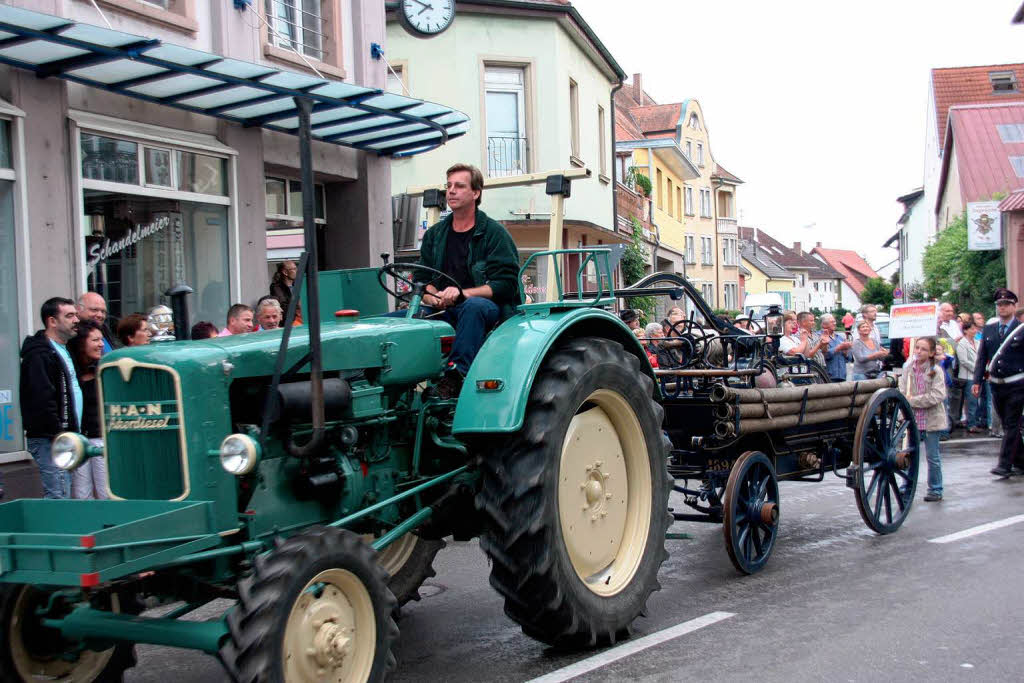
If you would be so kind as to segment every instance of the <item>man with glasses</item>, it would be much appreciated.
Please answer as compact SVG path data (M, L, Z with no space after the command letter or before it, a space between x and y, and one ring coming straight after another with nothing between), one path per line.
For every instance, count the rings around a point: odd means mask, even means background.
M994 408L1002 423L1004 433L997 465L990 473L1002 478L1024 473L1024 445L1021 434L1021 420L1024 409L1024 328L1014 316L1018 298L1013 292L1005 288L998 288L994 295L997 319L984 327L982 342L978 349L972 393L975 397L979 396L980 383L987 377L992 391Z
M77 315L80 321L91 321L99 325L103 340L103 354L111 351L114 347L114 338L107 326L106 321L108 313L107 304L103 296L95 292L90 291L82 294L78 299L76 305Z

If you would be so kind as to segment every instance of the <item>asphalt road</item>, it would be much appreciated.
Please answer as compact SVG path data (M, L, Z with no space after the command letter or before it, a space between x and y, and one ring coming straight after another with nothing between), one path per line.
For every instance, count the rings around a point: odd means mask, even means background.
M585 681L740 681L892 681L922 680L1020 681L1024 633L1020 628L1024 599L1019 583L1024 562L1024 520L944 544L928 540L1024 514L1024 478L998 482L988 475L997 444L992 439L944 445L945 501L924 504L922 486L909 521L894 535L881 537L862 524L851 491L832 475L820 484L783 483L781 491L782 526L779 541L765 571L748 578L737 574L726 557L720 526L680 523L674 530L692 533L693 539L668 541L670 556L659 576L664 589L652 596L647 617L637 620L635 637L613 649L575 654L557 653L528 638L502 613L502 602L487 582L487 560L474 542L453 543L437 557L438 576L425 584L423 600L403 608L395 681L521 682L548 675L547 681L568 680L565 668L581 662L594 669L572 680ZM128 674L126 681L165 683L170 674L177 683L224 680L218 663L208 656L167 648L139 646L139 665ZM628 649L647 645L651 636L665 641L629 655ZM195 618L212 618L218 609L203 609Z
M586 681L740 681L908 681L930 680L1021 681L1024 599L1019 583L1024 562L1024 477L1002 482L988 475L997 445L993 440L943 444L946 497L942 503L923 503L923 486L907 523L893 536L877 536L862 524L851 491L831 474L822 484L782 483L780 538L766 569L753 577L738 576L727 558L719 526L680 523L674 530L692 533L693 539L668 541L670 556L659 576L664 589L652 596L647 616L637 620L635 637L603 652L557 653L528 638L502 613L502 602L487 582L487 560L474 542L452 544L437 557L438 576L425 584L423 600L403 608L395 681L521 682L547 675L546 681L569 680L571 665L581 663L591 670L571 680ZM172 675L176 683L225 680L218 663L211 657L170 648L139 646L139 665L128 673L126 681L164 683ZM1011 520L1007 525L941 544L928 541L999 520ZM212 618L231 603L223 602L198 611L192 618Z

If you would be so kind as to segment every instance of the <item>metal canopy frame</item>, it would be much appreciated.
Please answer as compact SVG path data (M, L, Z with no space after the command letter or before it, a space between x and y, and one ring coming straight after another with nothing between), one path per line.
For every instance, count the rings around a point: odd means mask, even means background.
M32 71L40 78L55 77L150 102L231 121L246 127L257 127L298 135L300 124L298 99L310 101L310 139L393 157L406 157L438 147L468 131L468 116L449 107L357 85L230 58L149 38L0 4L0 62Z

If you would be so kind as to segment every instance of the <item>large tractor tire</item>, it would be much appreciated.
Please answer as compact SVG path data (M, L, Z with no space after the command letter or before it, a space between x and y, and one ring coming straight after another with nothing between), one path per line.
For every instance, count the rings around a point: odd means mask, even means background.
M553 646L569 648L608 644L629 635L631 624L644 609L651 592L661 589L656 576L667 555L663 545L670 520L668 497L671 485L662 428L663 408L653 399L653 381L642 372L640 362L619 344L602 338L577 338L560 345L545 359L533 383L522 428L514 435L500 435L484 445L480 459L482 482L476 501L486 520L481 545L493 564L489 582L505 599L505 612L531 637Z
M277 683L326 680L344 683L381 681L396 665L391 649L399 634L391 615L397 603L387 586L388 577L378 563L373 548L357 535L346 530L324 527L312 529L281 542L272 552L256 557L252 574L238 582L238 604L228 615L229 636L219 654L229 674L240 683Z
M438 552L447 544L442 540L426 540L412 533L408 533L385 548L378 553L378 562L390 576L388 586L396 598L399 607L411 601L420 601L419 589L426 580L436 575L433 562Z
M66 640L60 632L42 625L38 611L61 604L59 600L54 603L50 601L51 592L20 584L1 584L0 589L0 617L3 629L0 639L0 681L6 683L18 681L63 680L79 683L109 683L122 681L124 672L136 664L134 645L129 643L118 644L104 651L78 650L79 643ZM102 608L120 612L120 602L116 596L101 596Z

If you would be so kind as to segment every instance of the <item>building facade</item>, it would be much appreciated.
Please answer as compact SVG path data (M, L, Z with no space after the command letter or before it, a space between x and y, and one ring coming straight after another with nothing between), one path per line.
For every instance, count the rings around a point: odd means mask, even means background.
M513 7L501 2L458 2L454 22L443 34L424 42L408 34L393 14L388 14L385 54L395 71L391 88L404 87L414 97L441 101L468 114L476 129L446 146L444 152L392 162L392 187L396 196L415 186L444 184L446 168L459 161L478 166L489 179L585 167L591 170L591 178L572 181L571 196L566 202L561 246L566 249L628 242L632 234L616 230L612 176L612 91L626 76L572 5L546 2L519 2ZM525 263L531 254L547 248L551 202L542 184L485 190L480 208L508 228ZM419 229L398 247L407 256L414 253L426 224L426 213L415 205L408 214ZM524 285L530 296L538 294L536 272L526 272Z
M684 276L697 288L712 307L736 310L739 305L739 248L736 221L736 190L742 181L717 164L712 154L709 135L701 106L695 98L668 104L658 104L642 88L642 74L634 74L630 83L616 94L616 173L625 185L632 186L631 177L638 173L648 178L652 189L652 238L648 245L652 255L651 268L661 272L672 272Z
M112 319L166 302L165 289L181 281L195 290L189 304L194 318L224 326L227 308L236 301L252 304L267 291L275 261L297 256L302 248L298 146L293 136L240 125L58 79L43 79L28 71L2 65L0 73L0 248L6 275L0 296L0 314L11 323L0 328L0 347L5 364L0 369L0 458L22 457L23 442L18 407L16 359L21 340L41 325L37 315L42 301L54 296L73 298L90 289L103 293ZM370 44L384 34L384 9L377 0L255 2L236 9L232 3L195 0L11 0L5 4L152 38L189 49L312 75L314 66L324 77L383 88L385 66L370 57ZM389 159L317 141L313 147L322 268L370 265L381 251L390 251L391 221ZM138 93L156 86L138 72Z

